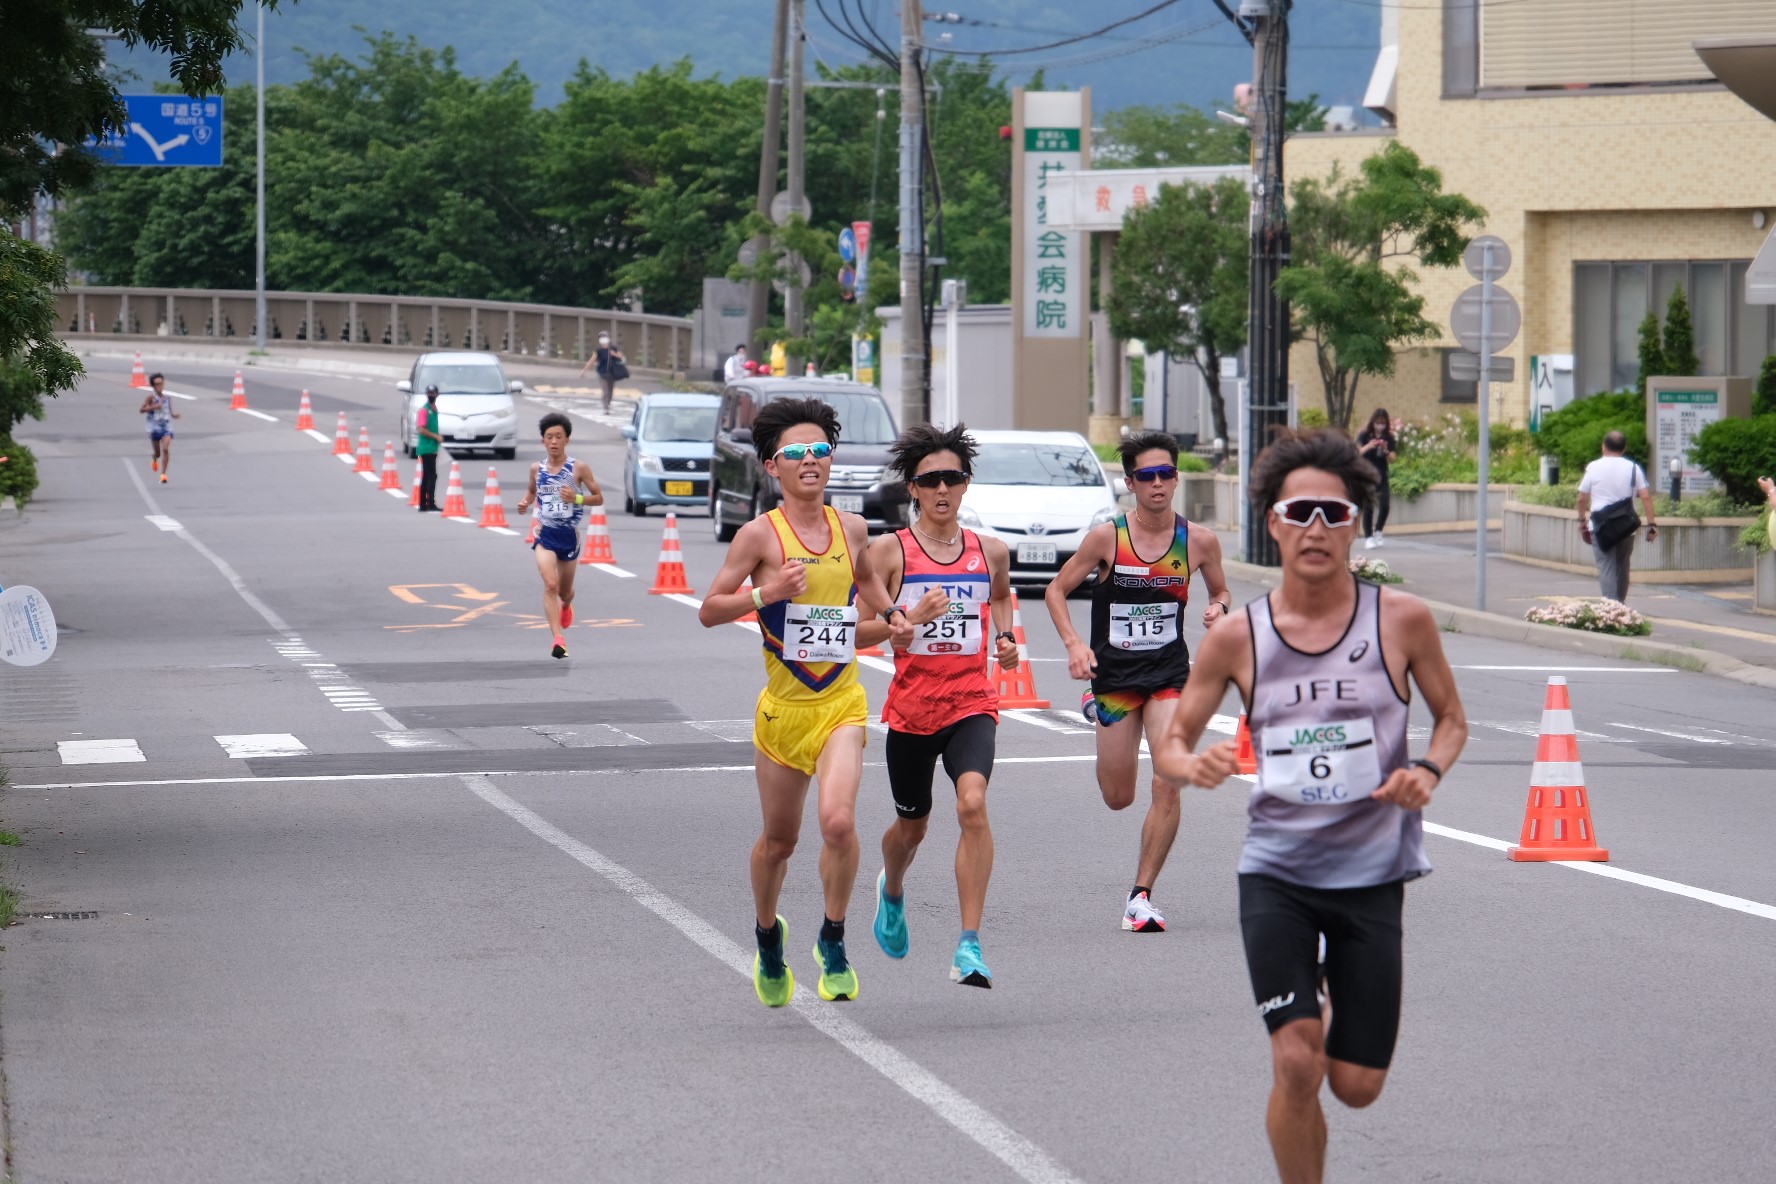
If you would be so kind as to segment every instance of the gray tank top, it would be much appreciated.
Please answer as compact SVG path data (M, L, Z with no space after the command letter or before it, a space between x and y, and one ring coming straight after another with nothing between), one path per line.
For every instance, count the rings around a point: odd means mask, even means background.
M1356 609L1342 639L1323 653L1308 654L1291 647L1275 628L1268 596L1247 606L1256 662L1248 721L1259 763L1259 780L1248 803L1249 828L1238 869L1316 888L1366 887L1419 877L1431 870L1423 849L1421 814L1368 797L1391 772L1406 765L1408 705L1393 686L1382 653L1379 586L1358 581Z

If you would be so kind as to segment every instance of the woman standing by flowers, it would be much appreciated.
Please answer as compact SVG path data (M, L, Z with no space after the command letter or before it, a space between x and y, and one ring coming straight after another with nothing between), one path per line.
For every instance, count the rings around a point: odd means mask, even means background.
M1383 535L1390 508L1389 464L1397 458L1397 446L1388 411L1378 407L1355 439L1360 453L1377 471L1379 477L1373 509L1366 502L1362 512L1362 525L1366 548L1371 549L1383 545Z

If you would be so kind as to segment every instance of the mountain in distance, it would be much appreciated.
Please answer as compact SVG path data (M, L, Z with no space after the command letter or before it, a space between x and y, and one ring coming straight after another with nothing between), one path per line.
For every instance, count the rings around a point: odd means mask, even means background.
M619 77L689 57L699 76L762 76L768 71L774 4L767 0L385 0L372 6L346 0L287 0L266 15L267 77L275 85L307 76L303 54L361 56L365 32L393 31L432 48L454 47L460 68L470 75L492 76L515 62L536 85L539 104L554 105L582 59ZM1252 78L1252 51L1210 0L1178 0L1154 14L1088 40L1054 45L1153 7L1154 0L1105 0L1086 6L1038 0L943 0L926 5L927 15L953 12L961 21L925 22L926 41L936 50L1000 50L1053 46L992 59L997 71L1020 85L1041 69L1048 89L1091 86L1096 112L1136 104L1228 107L1234 85ZM1298 98L1316 92L1326 105L1359 105L1379 44L1380 6L1351 0L1300 0L1292 9L1289 94ZM865 16L889 46L899 43L899 2L890 0L807 0L808 68L854 65L869 59L835 24L845 12L860 29ZM164 59L112 48L113 59L140 77L122 89L141 92L167 77ZM243 53L229 61L230 84L253 81L252 58ZM255 16L249 5L241 14L250 40Z

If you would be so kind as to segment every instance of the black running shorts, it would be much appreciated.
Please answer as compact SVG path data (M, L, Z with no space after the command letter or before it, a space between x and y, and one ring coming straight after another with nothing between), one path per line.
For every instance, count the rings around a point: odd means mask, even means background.
M1325 934L1327 948L1325 974L1332 1015L1325 1043L1328 1057L1371 1068L1388 1069L1397 1036L1401 1004L1403 880L1364 888L1323 889L1300 886L1263 874L1239 875L1241 925L1249 973L1260 1014L1272 1034L1291 1021L1322 1016L1317 1000L1319 935Z
M927 817L932 809L935 765L941 755L946 773L954 783L970 771L990 779L995 753L997 723L990 715L978 714L966 717L932 734L920 734L889 730L884 753L898 817L914 820Z

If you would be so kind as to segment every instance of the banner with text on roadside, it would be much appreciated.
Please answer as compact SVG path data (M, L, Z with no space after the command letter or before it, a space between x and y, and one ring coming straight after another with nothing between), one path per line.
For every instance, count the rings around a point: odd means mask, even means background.
M1083 310L1085 254L1083 235L1051 226L1049 206L1049 179L1059 173L1077 172L1082 166L1080 128L1027 127L1024 132L1025 232L1023 239L1023 332L1026 337L1078 338L1085 331Z

